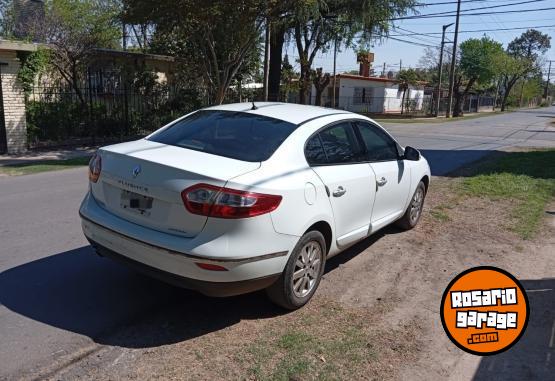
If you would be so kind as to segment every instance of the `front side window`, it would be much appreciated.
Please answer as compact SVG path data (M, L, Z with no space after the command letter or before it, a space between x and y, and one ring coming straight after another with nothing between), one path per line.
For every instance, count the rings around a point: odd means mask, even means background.
M346 122L335 125L320 132L309 140L305 148L305 153L307 160L310 164L341 164L358 162L361 158L361 150L357 142L354 132L350 123Z
M390 138L387 134L380 129L367 123L361 122L356 122L359 131L366 148L366 157L368 161L388 161L397 160L399 155L397 149L397 145L394 140Z
M291 133L298 127L294 124L272 118L240 112L208 110L201 110L150 136L149 140L161 143L185 148L244 161L255 162L264 161L268 159Z

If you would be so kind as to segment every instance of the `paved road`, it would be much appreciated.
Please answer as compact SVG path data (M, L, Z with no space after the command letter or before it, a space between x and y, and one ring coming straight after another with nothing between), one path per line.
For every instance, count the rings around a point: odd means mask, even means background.
M109 337L120 327L134 322L152 314L168 303L183 303L203 297L187 291L179 290L136 274L108 260L96 257L81 234L77 212L79 203L86 190L86 170L82 168L18 177L0 177L0 378L16 378L37 368L52 367L78 353L87 353L100 344L125 345ZM555 117L555 108L550 108L440 124L426 124L388 125L387 128L403 142L424 150L436 174L444 173L464 163L478 158L489 150L513 146L555 146L555 127L547 127L548 116ZM136 338L133 345L145 347L167 343L168 338ZM214 313L212 305L223 306L236 301L210 300L203 308L201 303L194 304L203 310L198 315ZM238 313L223 317L218 324L225 326L245 317ZM203 332L187 332L186 335L199 335Z
M555 124L549 124L555 117L555 107L519 111L487 117L442 123L383 124L404 145L410 145L422 150L429 161L434 175L442 175L457 168L465 163L477 160L492 150L500 150L512 147L555 147Z

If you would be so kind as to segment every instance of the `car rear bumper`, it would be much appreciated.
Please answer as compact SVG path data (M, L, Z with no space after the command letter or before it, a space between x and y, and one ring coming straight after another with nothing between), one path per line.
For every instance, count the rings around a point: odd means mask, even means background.
M204 281L185 277L172 273L170 273L134 260L107 248L89 239L89 241L99 255L112 259L118 262L122 263L135 270L149 276L170 284L180 287L197 291L207 296L220 297L224 297L243 294L263 289L270 286L279 278L280 274L276 274L248 280L229 282L216 282Z
M113 257L112 253L129 261L136 262L158 273L165 273L165 277L155 276L176 284L175 279L181 279L180 284L188 288L197 289L203 293L213 295L208 289L221 290L215 293L222 295L231 295L250 291L267 286L282 273L288 259L288 255L298 240L298 237L276 233L267 215L268 223L263 219L250 222L248 228L244 224L228 233L227 226L215 225L218 229L207 229L192 239L156 231L125 220L112 214L100 206L89 193L83 201L79 212L84 234L106 257ZM227 271L212 271L199 267L197 263L212 264L224 267ZM218 282L222 285L212 285Z

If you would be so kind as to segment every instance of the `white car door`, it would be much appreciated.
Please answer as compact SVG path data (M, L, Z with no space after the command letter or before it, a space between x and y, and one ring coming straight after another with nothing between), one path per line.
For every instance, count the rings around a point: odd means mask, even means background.
M341 247L366 237L369 233L370 221L375 192L375 177L373 171L364 160L361 147L350 122L340 122L321 131L309 139L306 146L306 156L308 162L327 188L329 198L334 216L337 245Z
M374 231L390 223L398 218L404 213L406 204L409 197L411 180L410 168L401 157L397 143L384 131L379 127L367 122L357 121L355 124L366 149L366 157L375 174L376 180L374 188L376 192L373 210L371 219L372 229Z

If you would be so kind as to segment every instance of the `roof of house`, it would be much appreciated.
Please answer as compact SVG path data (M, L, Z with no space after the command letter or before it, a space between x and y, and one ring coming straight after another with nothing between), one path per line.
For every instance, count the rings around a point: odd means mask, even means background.
M353 114L346 111L322 107L289 103L271 102L254 102L257 108L253 110L252 107L253 103L240 103L220 105L207 108L209 110L216 110L240 112L244 112L256 115L259 115L281 120L295 124L301 124L320 117L337 114Z
M175 62L179 61L181 59L171 56L163 55L146 53L126 50L126 51L122 50L102 48L95 48L94 50L98 53L102 53L113 56L130 57L138 57L160 61Z
M396 83L400 81L393 79L378 77L368 77L359 75L347 74L337 74L337 78L346 78L351 79L368 81L375 82L383 82Z
M40 47L46 47L46 44L36 43L31 43L13 40L6 40L0 39L0 50L25 51L30 51L28 52L36 51Z

